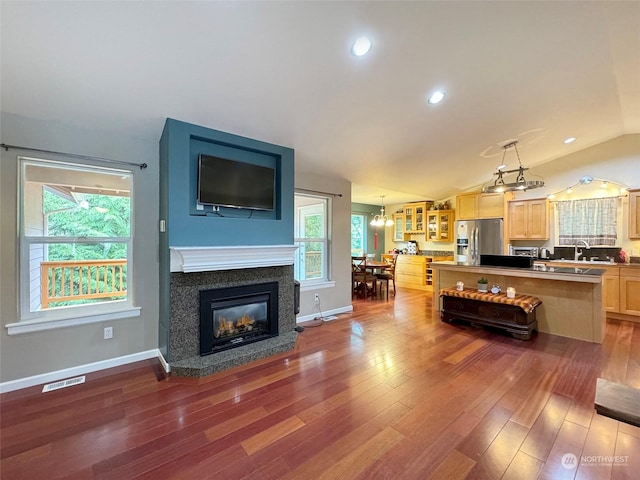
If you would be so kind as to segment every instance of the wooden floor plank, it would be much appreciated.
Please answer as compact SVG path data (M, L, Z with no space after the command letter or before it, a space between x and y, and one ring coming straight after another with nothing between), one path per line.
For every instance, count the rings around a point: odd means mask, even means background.
M519 451L514 458L507 470L501 478L501 480L534 480L538 478L539 473L543 466L544 462L521 451Z
M275 442L285 436L304 426L306 424L296 416L293 416L267 429L262 431L246 440L240 443L249 456L263 448Z
M392 427L386 427L361 445L357 447L323 473L319 478L323 480L353 478L365 469L381 455L405 437Z
M511 479L635 478L640 468L640 428L596 415L593 406L597 377L640 387L640 324L618 321L608 324L604 343L599 345L540 333L529 341L517 340L498 332L443 323L432 317L432 299L429 293L399 288L396 296L388 300L354 300L354 311L301 333L293 350L200 379L165 377L157 360L148 360L86 375L86 383L42 395L40 386L0 395L0 477L10 479L57 478L78 479L189 479L193 478L254 479L346 478L350 480L431 478L444 479L504 478ZM627 461L594 466L593 457L612 455Z
M431 480L464 480L475 464L474 461L468 457L455 450L453 450L428 478Z

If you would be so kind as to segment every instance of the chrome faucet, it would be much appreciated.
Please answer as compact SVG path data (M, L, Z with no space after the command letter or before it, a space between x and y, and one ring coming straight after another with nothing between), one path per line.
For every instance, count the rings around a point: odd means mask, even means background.
M582 240L577 240L574 246L574 261L578 261L580 256L582 255L583 251L578 248L578 244L583 243L586 248L586 249L590 249L589 245L586 241Z

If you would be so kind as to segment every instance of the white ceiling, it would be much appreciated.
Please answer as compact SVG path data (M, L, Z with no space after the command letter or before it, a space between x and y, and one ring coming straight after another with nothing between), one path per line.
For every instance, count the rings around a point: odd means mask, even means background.
M488 181L503 152L502 145L516 138L523 163L531 167L626 133L640 133L640 2L463 1L453 2L158 2L17 2L1 1L1 109L10 113L157 141L167 117L295 148L297 171L340 176L353 182L353 201L377 205L382 194L387 204L427 198L438 200ZM373 40L373 49L366 57L355 57L348 52L352 41L364 33ZM428 107L424 97L438 87L448 91L442 104ZM518 164L512 149L507 154L510 168ZM561 143L568 136L579 137L572 146Z

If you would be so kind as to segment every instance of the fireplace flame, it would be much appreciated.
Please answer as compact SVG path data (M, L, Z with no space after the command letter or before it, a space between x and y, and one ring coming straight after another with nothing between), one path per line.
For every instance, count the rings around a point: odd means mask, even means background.
M224 317L220 317L218 320L217 328L214 332L214 337L219 338L225 336L234 335L252 331L255 324L254 318L245 314L235 321L235 322Z

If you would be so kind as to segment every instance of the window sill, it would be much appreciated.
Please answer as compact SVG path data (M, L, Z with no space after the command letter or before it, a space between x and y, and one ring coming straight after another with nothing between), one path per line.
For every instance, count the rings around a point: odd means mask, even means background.
M308 281L302 282L300 288L301 292L335 287L335 281Z
M126 309L108 312L100 314L88 315L70 318L51 320L44 320L40 319L23 321L6 325L9 335L13 335L41 331L70 327L126 318L140 316L141 307L131 307Z

